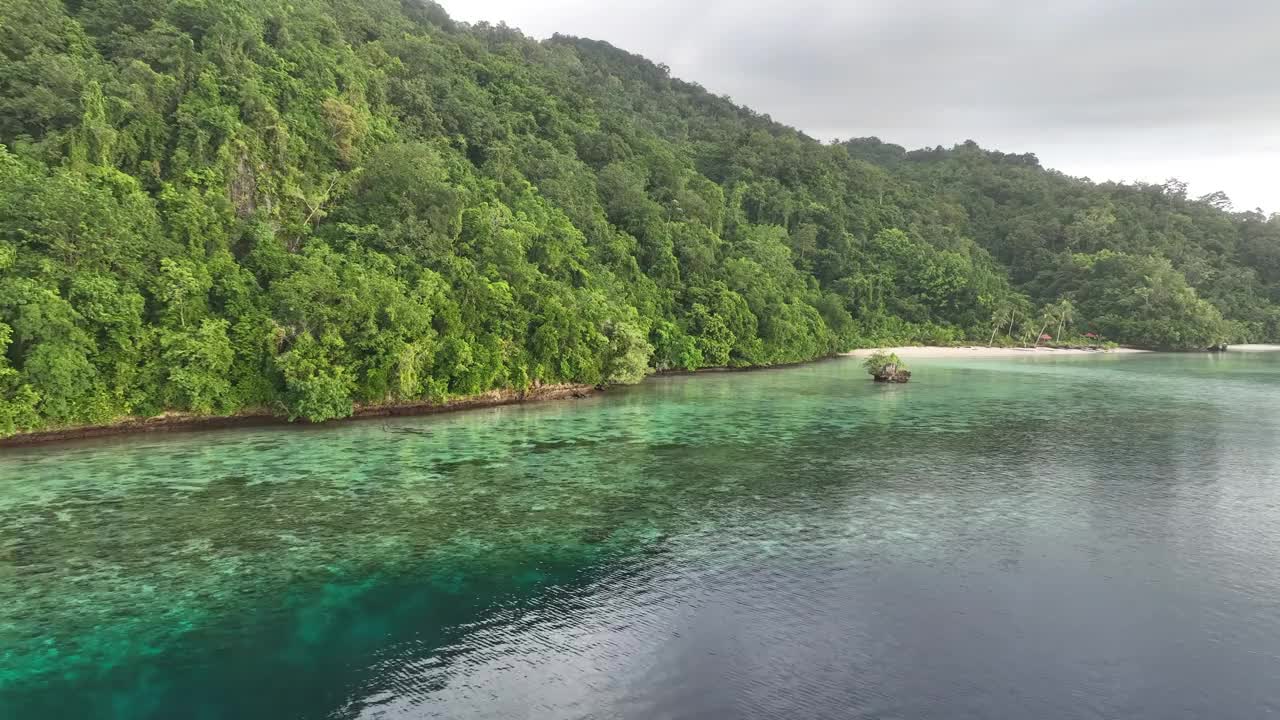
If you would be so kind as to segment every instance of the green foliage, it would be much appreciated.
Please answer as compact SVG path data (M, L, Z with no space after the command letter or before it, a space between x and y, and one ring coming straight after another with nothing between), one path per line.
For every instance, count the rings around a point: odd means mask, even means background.
M1137 257L1106 251L1095 255L1077 256L1074 261L1075 278L1070 279L1079 289L1074 293L1081 310L1102 334L1146 347L1176 350L1202 350L1227 341L1231 329L1216 307L1202 299L1167 259L1152 257Z
M335 358L340 357L345 344L339 336L330 334L317 341L309 334L303 334L296 342L292 349L278 358L277 363L285 382L284 403L290 420L305 419L312 422L321 422L350 416L353 411L352 391L356 380L348 369L334 362Z
M205 319L193 330L162 331L160 343L162 360L168 371L168 405L200 413L224 412L233 408L229 375L234 359L234 351L227 333L230 324L224 319Z
M40 398L29 385L19 384L19 373L9 366L5 353L11 344L12 330L8 325L0 323L0 435L6 435L36 426L39 422L36 406Z
M503 27L455 25L435 4L265 0L256 3L13 0L0 7L0 435L168 411L227 413L267 407L312 422L348 416L358 405L431 400L548 383L632 384L653 371L781 364L821 357L858 345L1021 341L1042 331L1071 337L1091 330L1128 344L1187 349L1223 339L1280 340L1280 218L1224 211L1219 200L1190 201L1178 187L1094 185L1042 170L1033 157L989 153L972 144L910 153L872 139L826 145L670 76L664 68L599 42L558 36L541 44Z
M606 334L609 338L609 348L604 379L606 384L637 384L651 372L650 365L654 350L641 329L630 322L614 323L606 329Z
M1167 349L1202 349L1213 342L1280 341L1276 323L1280 286L1275 260L1280 257L1280 216L1267 217L1260 212L1229 212L1229 202L1219 195L1192 200L1175 180L1163 185L1093 184L1042 169L1034 155L1008 155L983 150L970 141L947 151L941 148L911 152L873 139L844 143L850 154L889 169L906 181L929 187L962 211L957 230L968 235L1008 269L1015 287L1037 305L1059 307L1062 300L1073 303L1070 321L1053 320L1049 328L1077 326L1103 332L1124 344ZM1024 307L1012 335L1029 336L1041 328Z
M888 353L881 351L877 351L870 355L864 362L864 367L871 376L879 376L884 374L887 368L892 367L898 370L908 370L907 366L902 361L895 353Z

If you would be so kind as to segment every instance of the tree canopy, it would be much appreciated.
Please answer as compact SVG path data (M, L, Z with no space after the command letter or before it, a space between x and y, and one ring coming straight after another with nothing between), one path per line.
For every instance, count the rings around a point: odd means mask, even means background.
M437 399L554 383L625 384L656 370L793 363L860 345L995 338L1038 330L1043 307L1054 306L1056 333L1098 332L1118 342L1173 349L1199 348L1222 340L1280 340L1280 218L1232 211L1223 197L1187 198L1185 187L1095 184L1042 169L1035 157L991 153L971 144L912 152L871 139L825 144L670 75L666 68L599 42L562 36L539 43L505 26L456 24L437 5L409 0L103 0L93 3L9 0L0 9L0 434L177 411L216 415L263 407L288 417L319 421L349 415L357 405Z

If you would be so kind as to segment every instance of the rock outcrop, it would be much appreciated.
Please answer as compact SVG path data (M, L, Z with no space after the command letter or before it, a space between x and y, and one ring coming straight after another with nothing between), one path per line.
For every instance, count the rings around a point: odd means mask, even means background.
M876 372L872 374L875 382L886 383L908 383L911 377L911 372L900 368L897 364L888 364L883 366Z

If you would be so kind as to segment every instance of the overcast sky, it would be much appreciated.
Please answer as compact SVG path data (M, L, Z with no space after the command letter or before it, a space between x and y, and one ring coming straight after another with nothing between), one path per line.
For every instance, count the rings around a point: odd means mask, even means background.
M1006 152L1035 152L1047 166L1094 179L1163 181L1173 176L1189 182L1193 193L1228 192L1238 209L1280 210L1280 0L711 0L651 0L645 3L594 2L589 0L443 0L455 20L504 22L540 39L557 32L603 40L670 66L675 74L825 140L873 135L909 147L949 145L968 139Z

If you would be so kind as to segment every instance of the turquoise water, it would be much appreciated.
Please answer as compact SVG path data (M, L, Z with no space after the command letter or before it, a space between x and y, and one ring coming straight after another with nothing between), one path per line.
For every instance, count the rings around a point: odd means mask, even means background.
M1280 354L917 360L910 386L876 387L850 359L784 370L659 379L590 399L418 419L125 438L0 453L0 718L586 718L817 717L1256 718L1280 715Z

